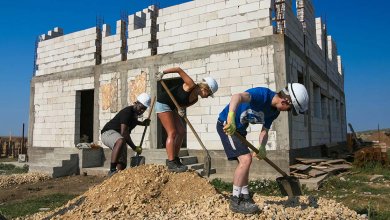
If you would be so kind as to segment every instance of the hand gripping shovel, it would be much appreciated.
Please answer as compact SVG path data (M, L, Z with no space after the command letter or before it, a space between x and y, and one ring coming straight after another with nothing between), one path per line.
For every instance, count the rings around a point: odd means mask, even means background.
M134 167L145 164L145 158L144 156L140 156L137 152L136 156L131 157L130 160L130 167ZM151 113L152 113L156 98L155 96L154 96L151 102L151 106L150 106L148 115L147 119L150 119ZM148 126L145 126L142 136L141 141L139 146L141 147L142 146L146 131Z
M197 133L190 122L186 116L185 114L183 117L187 124L190 128L198 141L203 149L204 153L204 169L203 171L205 175L210 176L211 164L211 158L208 151L201 140ZM166 92L167 92L171 99L174 103L178 111L180 110L180 106L179 105L172 94L169 89L166 85L164 81L160 80L161 85L163 86Z
M289 176L282 170L276 165L266 157L264 160L265 161L275 169L282 175L282 177L278 177L276 180L280 190L283 196L293 197L294 196L298 196L302 195L302 192L299 181L296 177L290 176ZM234 134L238 139L246 145L253 151L257 154L259 153L258 149L256 148L250 143L242 136L236 131Z

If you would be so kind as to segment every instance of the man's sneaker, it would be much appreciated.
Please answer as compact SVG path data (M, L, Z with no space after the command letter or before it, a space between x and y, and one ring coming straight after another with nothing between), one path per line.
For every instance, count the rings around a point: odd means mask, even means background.
M184 167L183 170L185 168L186 171L188 168L186 165L182 164L181 159L179 157L175 157L174 159L176 163L179 167Z
M108 174L106 175L109 177L110 177L117 173L118 171L117 170L113 171L109 170Z
M173 172L185 172L187 169L187 167L183 165L183 166L178 165L176 161L175 160L171 161L167 160L169 161L167 161L168 171Z
M230 206L231 211L238 213L247 214L252 214L259 213L260 211L259 207L254 203L252 203L248 201L241 196L240 197L232 196L230 198Z
M255 203L252 197L248 194L241 194L241 196L240 196L242 200L250 203L255 204Z

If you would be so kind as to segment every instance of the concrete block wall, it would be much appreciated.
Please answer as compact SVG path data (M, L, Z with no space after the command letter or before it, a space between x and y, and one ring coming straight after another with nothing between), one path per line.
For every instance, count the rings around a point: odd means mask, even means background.
M111 35L111 29L109 25L105 24L103 25L102 34L102 50L101 54L102 58L102 64L121 61L125 60L127 51L126 50L126 32L126 25L125 21L119 19L116 23L116 33L113 35Z
M42 82L35 82L34 101L34 124L33 141L32 146L37 147L75 147L78 141L80 135L78 129L79 118L76 117L80 114L80 103L76 101L77 91L89 89L94 89L93 77L86 77L84 78L80 78L64 80L55 80L55 79Z
M292 5L292 1L288 0L284 2L284 11L285 27L284 32L288 37L292 39L295 44L302 50L304 49L304 34L302 25L296 16L293 10ZM276 2L285 1L283 0L276 0Z
M216 79L219 85L219 89L213 98L201 99L187 110L187 115L189 120L208 149L213 150L219 150L223 149L216 128L216 124L219 114L230 101L232 95L254 87L267 87L275 91L281 88L276 88L274 64L274 47L271 45L267 46L245 50L238 50L230 52L214 54L204 59L191 60L180 63L174 63L158 67L160 71L173 66L179 66L185 70L193 79L199 82L205 77L209 75ZM258 133L261 129L261 125L251 125L249 129L248 140L257 146L258 138ZM187 131L187 145L189 149L200 149L202 148L188 126ZM277 135L275 130L271 128L267 149L272 150L277 150ZM178 77L178 74L167 74L165 78Z
M271 23L271 17L272 1L268 0L207 0L195 0L159 10L159 15L157 19L159 30L157 34L158 44L159 45L157 53L160 54L201 47L217 44L270 35L274 34L274 29Z
M98 64L97 62L98 50L99 33L99 29L95 27L92 28L76 32L70 34L62 35L62 29L56 28L48 33L52 35L43 36L38 44L36 66L37 64L37 70L35 74L37 76L51 74L57 72L65 71Z
M147 57L156 54L157 43L156 38L157 27L156 24L156 18L158 14L158 8L153 5L147 8L132 15L128 15L128 34L127 45L128 49L127 54L127 60L143 57Z
M313 5L311 0L296 0L297 15L299 20L301 23L306 36L309 40L310 41L316 41L316 25L314 9Z

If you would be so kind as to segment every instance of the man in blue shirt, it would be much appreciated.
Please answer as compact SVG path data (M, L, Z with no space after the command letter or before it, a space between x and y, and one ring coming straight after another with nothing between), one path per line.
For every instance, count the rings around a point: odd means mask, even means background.
M255 204L253 200L249 195L248 185L249 179L249 171L252 161L252 157L247 146L233 135L236 131L240 134L245 137L247 133L246 130L249 124L263 124L262 130L259 136L259 145L260 143L258 158L263 160L266 156L266 146L268 139L268 132L272 123L278 116L281 111L292 111L294 115L302 114L308 109L309 101L307 90L302 84L296 83L289 83L286 88L276 93L267 88L258 87L250 89L242 93L233 95L231 99L230 104L226 106L219 116L217 124L217 130L222 142L226 154L229 160L237 160L238 164L234 173L233 182L233 195L231 196L230 209L234 212L247 214L251 214L259 212L259 207Z

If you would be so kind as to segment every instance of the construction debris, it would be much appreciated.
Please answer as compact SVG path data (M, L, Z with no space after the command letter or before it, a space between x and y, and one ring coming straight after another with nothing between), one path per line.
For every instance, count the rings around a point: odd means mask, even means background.
M321 198L303 196L290 198L284 197L268 197L255 194L253 198L263 212L255 215L248 215L232 213L229 209L229 201L228 196L217 192L207 179L200 177L196 172L172 173L168 172L165 166L157 165L143 165L133 168L124 170L114 175L99 185L93 187L82 195L70 201L65 205L50 212L42 212L26 218L29 219L364 219L364 217L334 201Z
M300 183L306 187L311 190L317 190L321 184L326 178L332 174L335 174L344 171L350 170L352 168L352 164L343 159L326 159L320 158L322 159L302 158L295 158L299 163L290 166L290 175L299 178Z

